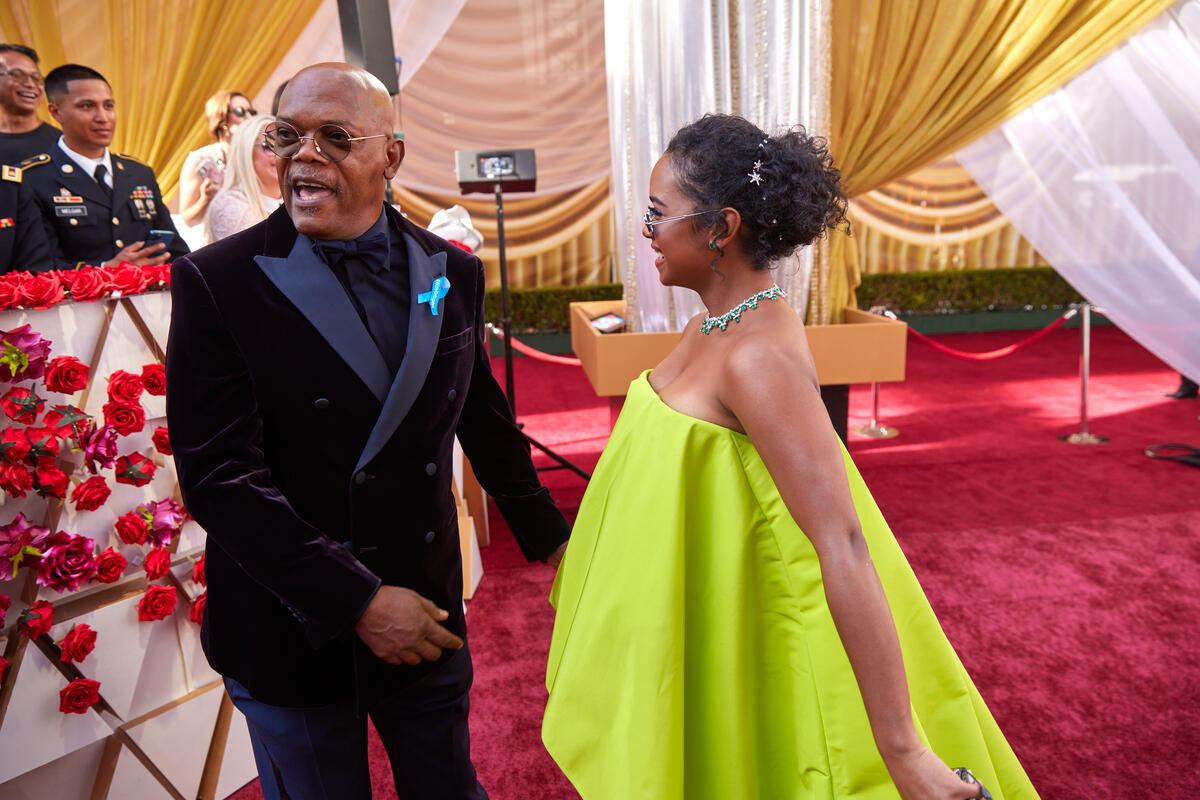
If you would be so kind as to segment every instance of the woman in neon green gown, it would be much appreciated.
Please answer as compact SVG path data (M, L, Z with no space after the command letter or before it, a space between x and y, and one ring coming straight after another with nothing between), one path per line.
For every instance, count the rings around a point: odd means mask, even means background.
M709 115L678 132L652 173L646 228L662 283L695 289L711 313L689 322L676 349L656 368L636 379L585 496L551 596L557 611L547 673L549 696L542 730L547 748L585 800L888 798L951 800L974 797L1037 798L1036 793L943 633L918 583L860 476L829 423L799 317L782 301L766 265L846 221L838 175L821 141L796 130L771 138L742 118ZM982 784L954 774L945 763L969 765Z

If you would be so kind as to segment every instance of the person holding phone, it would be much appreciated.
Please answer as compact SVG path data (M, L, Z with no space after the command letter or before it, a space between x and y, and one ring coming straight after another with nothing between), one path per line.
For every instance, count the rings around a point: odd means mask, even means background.
M153 169L131 157L113 153L108 149L116 129L116 107L110 85L101 74L83 65L67 64L52 70L44 79L50 113L63 129L62 138L50 152L29 158L19 166L39 208L55 268L71 269L84 265L118 266L122 261L139 265L160 264L188 252L164 204Z
M223 186L230 142L233 134L240 124L257 115L252 103L242 92L223 90L210 97L205 103L205 123L212 142L190 153L185 160L180 177L180 215L185 225L196 226L203 222L212 199Z

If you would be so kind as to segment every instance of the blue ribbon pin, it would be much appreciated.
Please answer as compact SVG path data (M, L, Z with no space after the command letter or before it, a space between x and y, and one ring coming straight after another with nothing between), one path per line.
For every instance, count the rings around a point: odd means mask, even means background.
M439 301L447 295L451 285L448 279L442 275L434 279L430 291L419 293L418 298L419 304L424 303L428 303L433 315L439 315L438 306Z

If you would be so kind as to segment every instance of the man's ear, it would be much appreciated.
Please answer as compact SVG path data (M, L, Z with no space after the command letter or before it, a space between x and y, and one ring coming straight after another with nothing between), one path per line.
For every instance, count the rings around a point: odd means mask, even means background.
M388 144L386 152L386 162L384 172L384 176L387 180L391 180L396 174L403 160L405 153L405 148L403 140L393 138Z
M56 122L57 121L61 128L62 120L58 104L53 102L48 102L47 108L49 112Z

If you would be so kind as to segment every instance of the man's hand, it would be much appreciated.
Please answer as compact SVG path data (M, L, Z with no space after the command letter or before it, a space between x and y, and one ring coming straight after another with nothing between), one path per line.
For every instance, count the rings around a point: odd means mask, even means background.
M447 619L449 614L429 600L407 588L382 585L355 626L355 632L376 656L391 664L419 664L422 660L433 661L441 657L443 649L459 650L464 642L439 623Z
M143 248L144 241L138 241L126 246L101 266L113 269L117 268L123 261L140 266L165 264L170 255L166 250L166 244L160 243Z
M565 553L568 543L569 542L564 542L549 556L545 559L545 563L557 569Z

